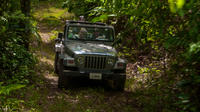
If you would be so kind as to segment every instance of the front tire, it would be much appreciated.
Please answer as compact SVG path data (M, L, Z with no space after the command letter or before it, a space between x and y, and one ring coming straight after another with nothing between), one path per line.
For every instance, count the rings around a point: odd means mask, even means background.
M69 81L70 81L69 77L64 75L64 71L63 60L59 60L59 66L58 64L59 68L58 72L59 70L58 84L58 88L65 88L69 87Z
M127 77L121 76L119 78L118 76L115 80L114 78L114 86L113 84L114 88L112 89L119 91L124 91L125 84L126 78Z
M58 62L59 58L58 60L59 56L59 52L56 52L55 57L54 61L55 59L54 64L54 72L57 74L59 74L58 66Z

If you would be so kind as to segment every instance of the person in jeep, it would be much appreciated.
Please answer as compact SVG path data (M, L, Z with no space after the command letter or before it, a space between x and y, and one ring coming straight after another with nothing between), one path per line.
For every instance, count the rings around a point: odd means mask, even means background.
M88 33L86 29L87 28L81 27L80 31L79 31L78 35L80 39L85 39L86 38Z
M118 58L117 51L112 47L112 43L114 40L114 27L106 25L102 23L91 23L83 21L67 21L65 28L64 33L59 33L59 37L56 41L55 47L56 51L55 62L55 72L59 74L58 86L59 88L66 87L70 87L70 82L72 78L86 77L92 80L103 80L109 82L111 82L113 89L123 90L126 78L126 63L124 59Z

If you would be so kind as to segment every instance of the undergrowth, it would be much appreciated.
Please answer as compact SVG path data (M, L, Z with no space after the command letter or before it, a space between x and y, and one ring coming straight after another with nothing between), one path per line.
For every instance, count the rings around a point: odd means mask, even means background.
M25 22L30 19L19 12L15 12L11 13L4 13L4 15L0 17L0 30L1 28L0 34L2 38L1 37L0 44L0 64L1 62L0 71L0 111L8 112L15 111L19 111L23 102L23 100L16 98L18 97L12 97L15 92L20 90L24 88L29 84L30 84L31 78L34 73L34 67L37 60L32 54L26 47L27 43L29 43L29 39L28 38L24 36L26 31L27 29L31 31L31 32L35 32L34 27L30 24L25 23L27 24L26 29L20 26ZM30 33L29 38L33 37Z

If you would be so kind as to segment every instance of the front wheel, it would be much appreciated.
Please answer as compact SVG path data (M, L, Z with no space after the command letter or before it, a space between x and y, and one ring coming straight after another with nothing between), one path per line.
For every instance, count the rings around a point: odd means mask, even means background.
M57 75L59 73L58 66L58 62L59 52L56 52L55 57L54 61L55 59L54 64L54 71Z
M59 66L58 64L59 68L58 72L59 70L58 84L58 88L65 88L69 87L69 81L70 81L69 77L68 77L64 75L64 71L63 60L59 60Z
M127 77L122 76L118 77L112 81L114 82L113 89L119 91L124 91L125 84L126 78Z

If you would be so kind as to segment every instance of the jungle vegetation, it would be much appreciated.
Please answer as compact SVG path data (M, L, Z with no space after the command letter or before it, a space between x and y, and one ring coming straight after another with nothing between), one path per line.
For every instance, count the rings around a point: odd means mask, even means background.
M196 0L3 0L0 5L0 111L20 111L24 109L32 108L32 102L27 106L23 99L25 94L23 94L24 90L32 85L36 85L37 75L36 69L38 65L38 58L31 46L34 41L41 41L41 38L38 33L37 25L43 24L45 23L47 27L61 27L64 19L71 19L78 20L79 16L85 15L84 16L88 21L95 22L103 22L114 26L116 31L116 37L114 45L120 53L121 57L125 58L134 65L136 62L140 62L141 67L137 67L135 71L145 76L148 75L147 81L135 90L144 93L142 98L149 98L154 100L140 100L141 105L139 107L141 111L164 112L198 112L200 103L200 1ZM42 2L55 4L55 7L64 10L58 10L57 15L51 15L50 11L38 13L35 13L40 3ZM134 71L127 83L127 87L134 86L131 82L134 76ZM88 112L99 111L85 108L82 111ZM66 13L74 15L71 17L63 17L65 11ZM22 91L23 98L14 96ZM47 17L40 17L41 13L46 13ZM147 103L151 106L145 110ZM141 88L146 90L144 91L140 91ZM144 92L150 93L146 95Z

